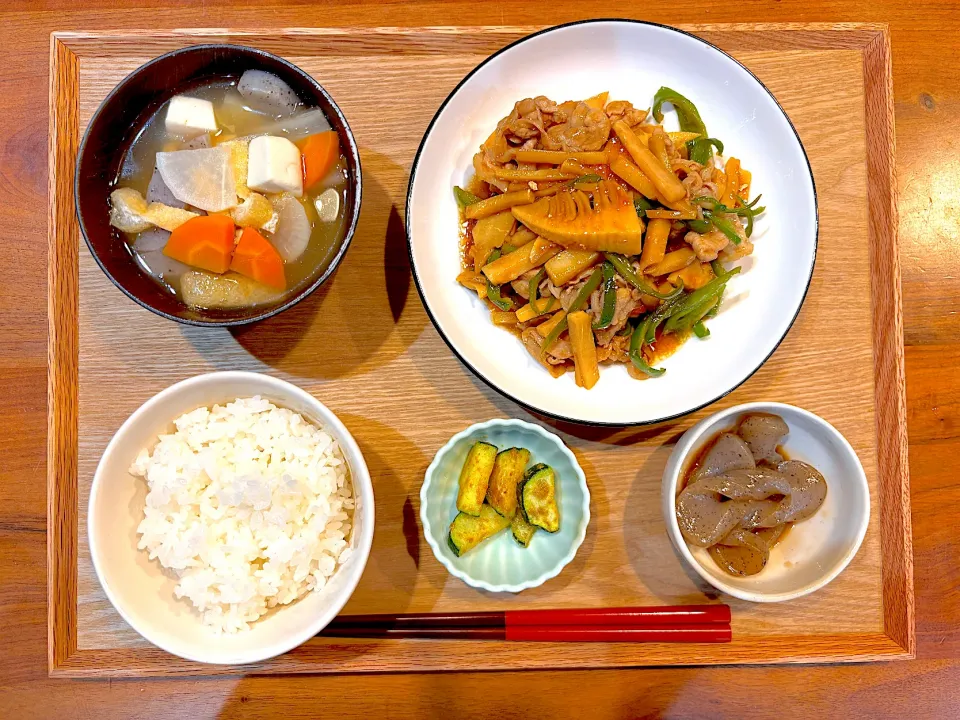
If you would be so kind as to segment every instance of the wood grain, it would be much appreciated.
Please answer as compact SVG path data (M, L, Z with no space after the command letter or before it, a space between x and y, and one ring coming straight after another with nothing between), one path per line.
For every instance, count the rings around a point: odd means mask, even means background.
M21 718L80 717L215 718L312 717L335 702L346 716L416 718L538 717L645 718L770 718L790 711L823 718L947 718L960 714L960 583L957 572L956 486L945 471L959 453L960 375L951 371L958 361L960 282L960 214L956 213L960 191L946 179L960 175L960 65L945 60L960 51L955 2L871 0L742 0L737 3L685 0L655 6L598 1L588 4L559 0L548 5L499 2L422 2L262 0L242 6L195 0L88 0L84 2L13 0L4 5L5 37L0 68L0 200L6 233L0 248L0 453L0 620L7 631L0 634L0 715ZM479 24L565 22L590 15L611 17L622 13L666 23L733 22L746 18L768 21L868 20L891 24L907 371L907 396L917 601L918 661L834 666L660 669L586 671L262 677L93 682L48 679L45 548L46 334L47 95L51 31L184 26L276 27Z
M489 417L526 414L476 381L460 366L434 332L411 289L400 218L410 159L434 109L462 76L491 51L529 32L529 28L485 28L465 34L448 29L410 33L388 28L364 32L216 33L216 38L240 41L284 54L320 79L338 100L360 142L368 190L355 243L334 281L296 308L258 326L232 331L176 327L131 303L112 287L82 247L79 256L79 391L77 652L56 671L75 676L198 673L199 666L173 662L151 648L124 623L106 600L90 565L85 537L87 491L97 460L116 427L151 394L184 377L215 369L245 369L276 374L313 391L347 423L367 454L376 485L378 526L371 562L346 611L364 613L536 606L646 604L698 601L711 591L687 575L666 538L657 502L662 464L679 434L708 411L648 430L612 432L553 423L580 458L593 488L595 521L576 560L557 580L515 598L487 596L450 578L432 556L417 523L417 494L425 465L452 430ZM734 644L719 648L604 645L559 649L550 655L552 667L614 666L716 662L841 661L903 657L912 654L912 588L907 541L886 534L909 533L909 508L902 503L907 474L895 440L906 435L896 372L902 372L899 335L871 331L870 267L896 287L895 201L889 187L891 128L887 106L867 107L865 82L888 82L886 55L868 56L866 50L887 38L876 26L696 27L747 64L776 94L802 135L820 191L820 236L817 269L802 315L779 351L753 379L718 406L771 397L803 405L827 418L849 438L863 460L879 510L874 509L867 540L852 566L829 588L801 601L769 607L735 603ZM542 648L493 643L315 641L263 666L223 671L303 672L523 668L537 662ZM125 74L148 58L189 41L183 33L58 34L79 57L79 121L81 130L100 100ZM834 339L829 353L817 352L815 339L841 293L850 296L844 312L849 332ZM400 95L391 103L404 113L382 113L381 106L411 73L427 69L414 102ZM851 119L846 133L838 133L818 91L824 83L840 88L830 99L831 111ZM892 304L872 307L899 328L897 293ZM833 386L805 372L812 362L836 380ZM870 141L888 161L877 168L867 162ZM873 352L888 354L883 376L874 377ZM881 531L894 564L889 570L881 553ZM886 393L875 402L876 382L887 382ZM368 320L360 327L353 322L358 306ZM882 442L890 467L877 465ZM337 353L322 354L331 338L336 338ZM875 205L886 202L874 222L867 221ZM868 189L869 174L888 191ZM855 236L871 238L869 243L848 243Z
M72 183L64 175L75 163L79 141L77 108L79 93L77 56L62 43L54 39L51 44L49 205L48 224L49 249L48 300L49 341L48 350L48 395L58 400L51 404L48 416L48 517L57 519L48 524L48 631L49 663L51 670L66 661L77 647L77 585L76 562L78 537L77 518L77 483L72 480L77 472L78 411L76 390L78 371L78 263L79 232L75 218Z

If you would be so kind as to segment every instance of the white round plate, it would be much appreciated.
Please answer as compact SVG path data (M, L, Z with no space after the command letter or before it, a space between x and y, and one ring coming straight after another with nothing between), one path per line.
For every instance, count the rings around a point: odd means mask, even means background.
M598 425L626 425L658 422L694 411L726 395L751 376L776 349L798 314L813 272L817 238L817 206L812 172L797 133L771 93L739 62L699 38L668 27L625 20L597 20L559 26L526 37L496 53L471 72L446 99L429 126L414 162L408 193L406 225L414 277L428 314L451 349L474 373L498 391L530 409L562 419ZM458 210L451 190L473 175L472 156L517 100L542 94L558 101L585 98L606 90L612 99L625 99L642 108L651 106L653 95L663 85L680 92L696 104L711 135L723 141L728 156L736 156L752 174L752 194L762 193L767 210L757 221L753 237L755 253L741 262L743 272L729 283L723 310L709 325L712 336L702 341L693 338L660 364L668 371L662 378L640 382L631 379L623 365L603 367L598 384L590 391L575 386L573 372L555 380L529 355L515 335L492 324L485 304L471 291L459 285ZM664 120L669 130L678 126L672 109Z

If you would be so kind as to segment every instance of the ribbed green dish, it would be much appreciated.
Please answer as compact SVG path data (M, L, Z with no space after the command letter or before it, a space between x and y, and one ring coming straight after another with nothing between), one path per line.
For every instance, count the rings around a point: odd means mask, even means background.
M574 557L584 538L590 518L590 495L584 474L573 454L558 437L537 425L514 419L497 419L474 425L455 435L437 454L427 470L420 495L420 516L425 537L437 558L450 573L472 586L495 592L516 592L538 586L557 575ZM509 529L494 537L460 557L455 556L447 542L448 527L457 514L456 500L460 470L471 446L478 440L484 440L500 448L521 447L531 451L531 463L546 463L556 471L557 493L561 519L560 530L552 534L538 529L528 548L521 547L513 538Z

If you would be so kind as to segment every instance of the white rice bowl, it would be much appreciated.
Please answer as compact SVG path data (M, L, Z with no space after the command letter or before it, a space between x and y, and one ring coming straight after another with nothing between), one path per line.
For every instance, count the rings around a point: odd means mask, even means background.
M203 623L217 633L234 633L245 629L276 606L292 603L312 591L320 591L348 557L354 501L349 469L335 438L297 413L256 396L189 412L174 420L175 433L161 435L152 451L141 450L129 472L145 479L148 487L143 519L138 526L138 547L176 576L175 595L190 602L202 616Z

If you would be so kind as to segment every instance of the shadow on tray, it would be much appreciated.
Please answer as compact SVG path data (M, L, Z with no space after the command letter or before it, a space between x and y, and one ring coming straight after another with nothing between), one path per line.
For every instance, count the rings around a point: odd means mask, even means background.
M380 156L372 159L365 156L365 173L364 194L359 224L351 245L335 273L315 292L293 307L262 322L230 329L233 339L248 353L270 367L302 377L332 379L361 374L367 369L383 365L401 355L419 337L427 318L415 301L411 301L412 283L404 225L400 211L377 176L376 169L379 164L391 162Z

